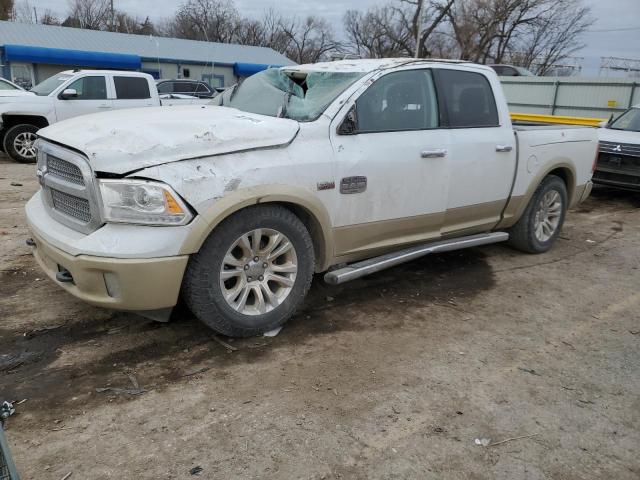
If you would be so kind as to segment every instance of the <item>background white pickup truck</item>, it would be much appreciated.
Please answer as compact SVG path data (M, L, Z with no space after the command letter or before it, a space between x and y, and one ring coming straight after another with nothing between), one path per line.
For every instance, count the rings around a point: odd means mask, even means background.
M431 253L508 240L515 248L535 254L549 250L560 233L567 209L588 197L596 153L596 129L585 128L513 127L496 72L487 67L465 63L403 59L355 60L269 69L253 76L217 97L219 105L115 112L69 120L41 130L38 149L38 175L43 188L26 204L27 218L33 233L34 255L47 274L69 292L95 305L167 316L181 294L196 316L212 328L227 335L251 335L275 328L286 321L305 298L314 272L326 272L325 281L338 284Z
M17 162L34 163L36 156L33 144L37 137L36 133L39 129L63 120L81 115L118 109L208 103L195 97L183 96L179 98L170 95L163 98L159 97L155 81L150 75L138 72L118 71L82 70L78 71L63 71L38 84L29 92L22 91L20 96L0 97L0 145L5 152Z

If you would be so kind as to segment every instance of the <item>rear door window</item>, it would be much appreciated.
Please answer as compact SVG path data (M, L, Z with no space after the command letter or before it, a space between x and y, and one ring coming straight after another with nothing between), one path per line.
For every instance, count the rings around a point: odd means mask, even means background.
M489 82L485 76L479 73L457 70L437 69L436 74L439 98L443 100L444 111L448 126L455 128L490 127L500 126L497 109L493 93Z
M114 81L116 92L116 99L147 99L151 97L149 86L147 79L143 77L136 77L114 76Z

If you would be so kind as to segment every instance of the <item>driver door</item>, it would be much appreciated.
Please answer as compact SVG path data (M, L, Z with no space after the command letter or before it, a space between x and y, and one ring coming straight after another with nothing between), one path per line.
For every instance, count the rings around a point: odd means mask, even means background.
M445 215L449 184L449 132L439 128L439 108L432 74L429 69L405 69L385 74L372 83L351 105L346 105L334 121L331 130L331 138L336 160L337 209L333 219L336 256L353 258L399 245L439 238ZM348 132L340 128L344 118L355 115L355 131Z

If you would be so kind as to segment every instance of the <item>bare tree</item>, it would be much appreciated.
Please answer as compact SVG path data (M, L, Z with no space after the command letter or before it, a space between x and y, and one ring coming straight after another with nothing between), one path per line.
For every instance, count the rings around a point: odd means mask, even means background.
M582 35L594 22L590 15L590 10L578 0L558 0L551 7L546 14L541 16L534 22L528 25L516 40L509 53L511 61L527 68L541 75L545 74L556 64L584 47L584 43L581 41Z
M111 11L109 0L70 0L70 6L68 16L64 23L68 26L76 26L79 28L94 30L108 29L110 22Z
M208 0L189 0L177 10L174 20L170 20L166 28L166 34L180 38L228 43L234 41L238 31L241 20L240 16L234 4L230 1Z
M419 56L430 56L435 35L440 32L436 30L443 25L455 0L399 0L394 4L371 8L363 13L351 10L346 13L344 20L348 43L351 50L358 55L372 57L397 56L415 56L417 48ZM419 1L423 3L421 9Z
M17 2L13 2L14 4L10 19L13 21L21 23L36 23L37 21L34 8L29 0L20 0Z
M14 0L0 0L0 20L12 20L13 16L14 6Z
M453 5L455 0L430 0L428 3L423 0L400 0L404 3L407 4L408 8L399 10L402 21L410 30L417 44L413 47L415 56L419 57L424 56L431 56L427 47L427 43L434 32L442 23L450 11ZM419 7L422 3L422 8Z
M49 9L46 9L42 15L39 19L39 23L46 25L60 25L61 23L60 21L54 13Z
M379 58L399 56L403 54L399 45L387 32L395 22L394 17L394 12L390 6L375 8L370 9L365 12L354 10L347 11L344 18L344 22L348 48L355 54L360 57L367 58Z
M288 40L288 44L282 53L286 54L288 57L298 63L314 63L319 61L325 57L328 53L337 49L338 45L333 30L327 21L318 17L310 16L303 20L295 18L287 20L281 20L279 25L285 38Z
M113 25L108 28L113 31L121 33L135 34L152 35L156 34L155 26L148 17L143 19L132 16L122 11L116 10L114 13Z
M500 63L509 62L528 67L537 62L537 57L544 56L542 63L556 62L581 48L580 36L592 23L589 17L589 9L583 6L582 0L457 0L454 7L449 11L451 33L457 45L459 58L483 63Z

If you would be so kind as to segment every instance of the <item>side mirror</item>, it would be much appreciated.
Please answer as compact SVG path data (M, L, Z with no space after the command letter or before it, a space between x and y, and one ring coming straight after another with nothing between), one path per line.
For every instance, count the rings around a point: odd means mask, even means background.
M602 121L597 125L601 128L607 128L609 126L610 122L611 121Z
M353 135L357 134L357 117L356 108L354 104L344 118L337 130L337 135Z
M77 90L69 88L67 88L60 94L60 98L65 99L69 99L74 98L78 96Z

